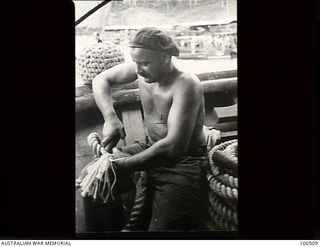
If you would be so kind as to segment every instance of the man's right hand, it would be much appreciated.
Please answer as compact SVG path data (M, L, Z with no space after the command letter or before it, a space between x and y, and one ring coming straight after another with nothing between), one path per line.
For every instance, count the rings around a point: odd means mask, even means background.
M101 143L104 148L105 146L106 151L110 153L111 153L112 149L116 146L120 139L124 139L126 135L125 132L123 125L120 120L116 117L112 117L114 118L109 119L104 123L102 133L104 137Z

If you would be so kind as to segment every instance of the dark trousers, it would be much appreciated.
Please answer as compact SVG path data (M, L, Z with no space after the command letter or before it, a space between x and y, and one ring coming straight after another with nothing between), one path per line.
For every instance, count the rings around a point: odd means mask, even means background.
M181 157L177 162L164 164L159 167L147 171L148 185L149 194L151 199L150 202L151 217L148 231L187 230L197 230L200 226L199 218L205 203L205 182L204 169L206 169L207 161L206 146L195 148L185 156ZM133 144L121 148L122 152L127 154L134 155L148 148L152 144L146 144L138 141Z

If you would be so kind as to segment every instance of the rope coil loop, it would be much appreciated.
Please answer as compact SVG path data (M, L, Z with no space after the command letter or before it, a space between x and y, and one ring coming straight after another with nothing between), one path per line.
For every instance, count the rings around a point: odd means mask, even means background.
M238 189L238 178L228 174L220 174L215 177L219 182L220 182L224 184L229 187L233 188Z
M219 229L234 231L238 229L238 215L237 211L238 191L238 180L237 176L238 160L237 161L238 153L238 141L235 139L220 144L214 147L208 152L210 169L208 170L207 177L209 188L209 201L208 212L214 225Z

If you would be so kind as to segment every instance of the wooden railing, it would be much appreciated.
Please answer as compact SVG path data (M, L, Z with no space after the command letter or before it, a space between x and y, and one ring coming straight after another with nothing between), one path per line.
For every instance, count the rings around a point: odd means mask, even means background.
M231 71L227 71L207 73L203 73L197 75L203 84L205 94L222 92L233 91L237 90L237 73L236 69ZM114 104L117 105L132 103L140 101L140 96L139 94L137 81L124 85L116 86L113 88L113 92ZM93 109L97 107L94 100L92 92L89 86L84 86L76 89L76 112L78 113Z

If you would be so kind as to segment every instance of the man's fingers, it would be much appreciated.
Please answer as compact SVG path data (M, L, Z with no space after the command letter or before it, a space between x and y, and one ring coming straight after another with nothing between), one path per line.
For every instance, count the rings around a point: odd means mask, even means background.
M126 135L125 130L124 128L120 130L119 135L120 133L120 138L123 139L124 139Z
M116 136L118 137L114 137L105 147L105 150L109 153L111 153L112 149L115 147L120 139L120 136Z
M129 155L125 153L124 153L118 149L117 148L113 148L112 150L113 158L116 159L127 157L131 156Z
M117 132L116 132L112 134L107 136L101 141L101 145L104 147L110 142L114 140L115 139L117 139L117 143L118 142L121 136L121 133Z
M117 148L113 148L112 151L113 156L114 155L122 152L118 149Z
M118 133L114 133L110 135L108 135L101 141L101 145L104 147L115 139L119 139L118 140L120 139L120 134Z
M123 157L123 153L119 150L117 148L113 148L112 150L113 158L116 159Z
M101 145L104 147L112 140L112 136L108 136L106 137L101 141Z

